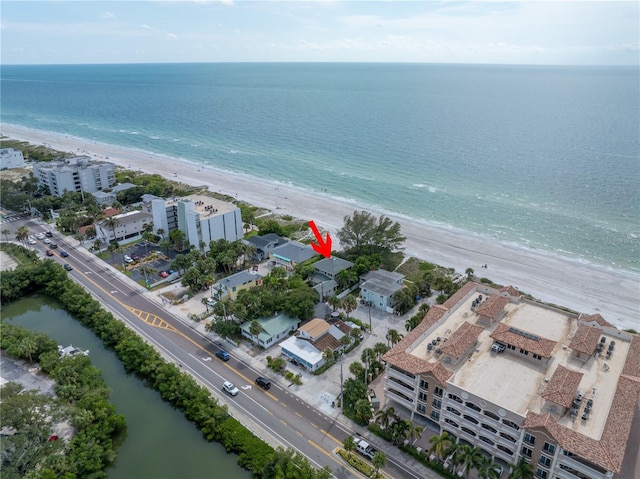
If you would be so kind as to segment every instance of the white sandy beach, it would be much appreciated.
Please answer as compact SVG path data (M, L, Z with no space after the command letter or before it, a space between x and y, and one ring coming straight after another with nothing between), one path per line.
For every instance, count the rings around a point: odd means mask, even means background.
M600 313L607 321L618 327L640 329L640 275L624 272L513 246L471 234L410 221L389 215L392 219L400 222L403 234L407 237L405 253L448 267L452 267L462 274L470 266L477 275L487 277L499 284L512 285L543 301L567 307L586 314ZM85 154L97 159L106 160L130 169L161 174L169 178L193 185L207 185L210 191L221 192L252 204L307 220L314 220L319 227L331 231L336 246L335 231L342 226L344 216L352 214L355 209L368 209L348 201L342 201L319 194L271 182L209 168L200 167L175 159L153 154L5 124L0 125L2 135L36 144L46 144L52 148L77 154ZM376 216L382 212L371 210Z

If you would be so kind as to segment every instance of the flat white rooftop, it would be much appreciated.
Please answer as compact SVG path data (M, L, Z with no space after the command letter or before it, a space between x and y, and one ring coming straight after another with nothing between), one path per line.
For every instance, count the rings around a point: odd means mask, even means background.
M218 215L237 210L239 208L234 204L203 195L190 195L183 198L178 198L166 201L166 205L174 204L181 200L187 199L193 201L195 211L199 213L202 220L209 216Z
M500 322L522 331L557 342L549 361L530 359L508 349L498 354L492 352L491 347L494 342L490 335L497 325L488 326L478 337L478 342L468 358L464 358L455 366L442 364L454 373L449 382L461 389L523 417L530 411L540 414L550 413L561 424L595 439L600 438L613 400L617 382L624 365L629 349L629 343L620 337L612 330L610 334L602 332L608 346L611 340L615 340L615 347L611 358L591 356L586 362L578 358L568 346L579 325L579 321L565 313L527 302L508 303L504 308L506 313ZM471 303L479 294L474 293L438 322L406 352L430 362L439 360L436 350L464 321L478 325L479 315L471 310ZM570 416L569 411L546 400L542 396L545 387L559 365L582 374L578 390L584 397L577 416ZM593 406L588 421L581 420L587 399L593 399Z

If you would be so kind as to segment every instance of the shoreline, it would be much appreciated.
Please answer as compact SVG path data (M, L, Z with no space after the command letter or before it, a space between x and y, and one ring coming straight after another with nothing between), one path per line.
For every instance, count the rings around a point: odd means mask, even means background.
M71 136L2 123L0 129L2 135L34 144L46 144L54 149L113 163L124 168L162 175L171 180L194 186L206 185L209 189L268 210L306 220L314 220L320 227L330 231L336 244L336 231L341 228L344 216L352 214L354 210L366 210L377 216L382 214L401 224L401 232L407 239L404 245L405 254L454 269L463 275L466 268L473 268L476 275L489 277L495 283L514 286L540 300L587 314L599 313L610 323L617 327L640 329L640 274L606 267L597 264L505 243L473 233L431 224L359 204L355 201L302 189L286 183L256 178L250 176L146 151L100 143Z

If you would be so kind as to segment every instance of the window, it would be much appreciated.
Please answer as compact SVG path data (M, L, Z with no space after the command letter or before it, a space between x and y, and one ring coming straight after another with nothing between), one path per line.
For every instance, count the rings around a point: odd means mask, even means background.
M465 427L462 427L461 430L466 433L470 435L475 437L476 435L477 434L473 431Z
M539 467L536 471L535 476L541 479L547 479L548 474L547 471L544 470L540 468Z
M478 406L471 402L466 402L466 406L478 412L482 411L481 410Z
M484 436L480 436L479 439L484 442L492 446L494 445L494 442L490 439Z
M509 349L514 350L517 348L513 345L508 344L507 347Z
M417 408L418 412L424 414L426 411L426 406L423 404L418 404Z
M432 410L430 414L431 418L437 421L440 419L440 412L438 411Z
M448 411L458 416L462 415L461 414L458 410L449 406L445 409Z
M449 424L454 427L457 428L459 427L458 423L457 423L452 420L447 418L446 420L445 418L445 423Z
M450 394L448 395L449 399L450 399L457 402L461 404L463 403L462 399L453 394Z
M427 393L421 392L419 392L419 398L417 398L421 401L427 401Z
M527 458L531 458L532 456L532 450L526 447L522 447L521 452L521 454Z
M485 415L497 421L501 420L500 419L499 416L494 413L490 411L485 410L483 413Z
M428 382L422 379L420 381L420 388L426 390L428 390Z
M525 433L524 438L524 442L530 445L535 445L535 436L533 436L527 433Z
M542 455L541 455L538 462L543 466L548 467L546 468L550 467L552 460L548 456Z
M440 399L434 398L432 404L433 407L440 410L442 402Z
M517 441L515 438L505 433L501 432L500 435L502 437L506 439L511 442L516 443Z
M503 422L505 425L516 430L519 430L520 428L518 425L511 421L506 419L504 419Z
M554 454L556 446L547 442L545 442L543 448L544 451L549 453L550 454Z
M506 447L499 444L496 447L500 450L506 453L511 456L515 455L514 454L514 451Z
M542 356L538 354L535 354L534 352L533 357L535 359L541 360L542 358Z
M439 387L436 386L434 390L434 394L435 396L442 397L443 395L443 389Z
M464 415L463 418L466 420L475 424L477 424L480 422L475 418L473 417L468 415Z
M497 434L497 430L491 426L487 424L483 423L482 422L481 427L495 434L496 432Z

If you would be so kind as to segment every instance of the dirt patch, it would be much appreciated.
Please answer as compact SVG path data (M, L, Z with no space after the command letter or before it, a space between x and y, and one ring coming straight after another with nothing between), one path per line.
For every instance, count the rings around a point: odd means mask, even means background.
M13 258L9 255L3 251L0 251L0 270L7 270L14 269L17 265L17 264Z

